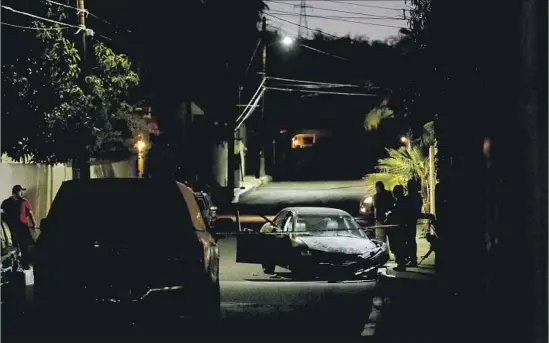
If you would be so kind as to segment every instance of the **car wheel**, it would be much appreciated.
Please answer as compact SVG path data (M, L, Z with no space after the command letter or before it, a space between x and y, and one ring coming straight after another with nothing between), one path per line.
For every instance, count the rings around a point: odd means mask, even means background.
M204 277L199 280L192 289L189 289L187 293L187 301L191 304L186 311L186 321L185 334L192 336L201 335L215 327L221 316L221 303L220 286L219 281L213 282L210 277Z
M271 275L274 274L276 266L272 264L262 264L262 268L264 273L267 274Z

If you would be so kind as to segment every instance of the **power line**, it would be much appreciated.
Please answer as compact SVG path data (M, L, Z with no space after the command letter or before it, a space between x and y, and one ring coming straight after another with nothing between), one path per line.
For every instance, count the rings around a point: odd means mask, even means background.
M313 51L318 52L327 56L334 57L334 58L346 61L349 61L349 59L340 56L335 54L329 53L325 51L315 48L312 47L300 42L296 43L306 48ZM272 25L268 25L276 29L279 29ZM340 38L336 36L335 36L333 37Z
M313 81L297 79L292 79L276 77L267 77L267 79L282 81L301 83L319 85L321 85L339 87L355 87L359 88L363 86L358 85L348 84L340 84L327 82Z
M49 30L53 30L68 29L68 27L64 27L58 28L51 27L47 28L33 27L18 25L2 22L1 23L1 24L6 26L23 29L34 30L40 30L44 31Z
M355 93L337 92L325 91L309 90L295 89L287 88L269 87L265 87L266 89L273 90L288 92L310 93L321 94L341 95L350 96L366 96L371 97L380 96L377 94L373 94Z
M265 15L269 16L284 22L300 27L303 27L303 26L296 23L292 22L288 20L283 19L271 14L265 13ZM342 38L340 37L329 33L323 32L322 33L322 34L336 38ZM305 28L309 30L314 32L318 32L319 30L312 29L308 27L304 27Z
M352 3L344 1L324 0L327 2L337 3L353 5L361 7L373 8L384 9L399 11L402 11L402 9L392 8L379 6L369 5L360 4ZM361 0L363 1L365 0Z
M77 11L78 13L83 12L87 15L89 15L107 24L121 28L125 30L131 34L131 30L128 29L121 26L117 24L114 24L98 16L91 12L87 9L82 10L76 7L61 3L51 0L44 0L47 2L60 6L67 8L69 8Z
M310 8L327 11L342 13L358 15L363 15L367 16L372 14L370 14L361 12L349 11L339 10L330 8L314 6L307 6ZM267 1L275 3L283 4L293 6L295 5L287 2L275 0L265 0Z
M336 19L328 17L322 16L317 16L315 17L320 18L330 20L345 22L354 23L358 24L375 26L386 27L398 28L402 28L402 26L391 25L374 23L364 22L357 21L345 19Z
M254 59L255 56L257 52L261 42L261 38L259 38L257 42L257 44L251 57L245 73L245 76L247 76L250 68Z
M93 35L93 30L86 29L85 27L78 26L65 23L46 18L41 17L33 14L13 9L13 8L3 5L1 5L1 7L12 12L30 17L48 22L50 22L56 24L74 28L81 30L89 30Z
M328 17L322 16L315 16L313 17L321 18L323 19L339 21L344 22L355 23L365 25L376 26L387 27L398 28L402 28L402 26L390 25L373 23L363 22L350 20L344 19L336 19ZM277 19L282 20L281 18L277 18ZM313 15L310 15L312 18L313 16ZM272 16L274 17L275 16L271 15ZM298 24L297 24L295 25L300 25Z
M326 17L344 19L367 19L372 20L377 19L398 20L403 20L403 18L396 17L382 16L370 14L367 15L349 16L326 15L324 16L314 15L309 15L307 16L316 17ZM285 15L298 16L298 14L293 12L278 10L271 10L268 12L276 12L276 14L281 15Z
M322 50L311 47L302 43L298 43L302 46L313 51L318 52L325 55L339 59L345 61L349 61L348 59L340 56L323 51Z

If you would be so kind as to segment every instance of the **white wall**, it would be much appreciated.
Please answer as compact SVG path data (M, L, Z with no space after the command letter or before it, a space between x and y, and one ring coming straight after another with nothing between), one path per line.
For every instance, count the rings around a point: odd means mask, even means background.
M218 184L223 187L227 187L227 157L228 151L227 146L227 142L222 142L214 145L213 152L213 164L212 166L213 170L213 174Z
M0 201L10 196L13 185L19 184L28 189L24 196L31 201L35 217L38 222L45 217L57 192L64 181L72 179L72 167L64 165L47 166L36 164L8 163L4 162L0 164ZM109 162L91 166L91 178L97 178L113 177L117 178L136 177L135 158L129 160L111 163Z

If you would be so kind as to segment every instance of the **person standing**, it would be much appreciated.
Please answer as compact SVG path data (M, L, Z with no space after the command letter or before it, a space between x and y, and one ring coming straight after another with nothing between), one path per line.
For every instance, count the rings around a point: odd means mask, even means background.
M386 220L387 212L390 211L394 204L394 200L392 195L389 191L385 189L384 182L378 181L375 186L376 188L376 193L373 198L374 215L375 225L377 226L384 225ZM387 242L387 234L385 228L376 228L376 238L384 242Z
M394 270L399 271L406 271L406 257L407 252L406 243L406 239L407 209L407 199L404 194L404 187L401 185L396 185L393 190L394 204L387 216L386 223L390 225L395 225L394 227L390 227L388 231L390 247L394 255L397 266Z
M406 216L407 217L404 229L405 230L406 252L407 266L412 267L417 267L417 243L416 239L417 231L417 223L418 219L421 215L422 199L417 182L414 180L409 180L407 184L408 190Z
M4 213L7 222L15 236L20 249L23 267L26 270L30 269L30 248L34 241L29 229L35 230L36 222L32 210L31 202L23 197L23 192L27 190L20 185L15 185L12 189L12 195L1 203L1 208Z

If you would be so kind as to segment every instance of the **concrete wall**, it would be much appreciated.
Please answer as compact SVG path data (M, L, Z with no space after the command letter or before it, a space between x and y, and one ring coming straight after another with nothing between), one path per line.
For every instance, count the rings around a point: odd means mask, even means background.
M227 155L228 153L227 142L222 142L214 145L213 150L213 165L212 163L213 174L218 184L223 187L227 187Z
M10 196L13 185L19 184L28 189L24 196L31 201L35 217L38 222L45 217L57 192L64 181L72 179L72 168L65 165L48 166L36 164L8 163L4 162L0 164L0 198L2 200ZM115 178L136 177L136 168L135 159L131 159L126 161L110 163L102 163L91 167L91 177L96 178L117 177Z

